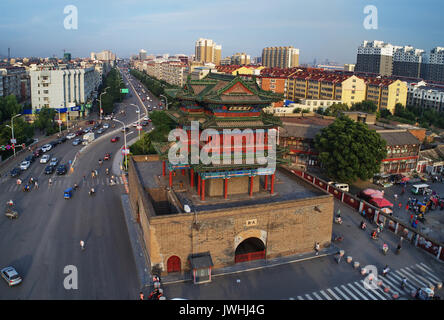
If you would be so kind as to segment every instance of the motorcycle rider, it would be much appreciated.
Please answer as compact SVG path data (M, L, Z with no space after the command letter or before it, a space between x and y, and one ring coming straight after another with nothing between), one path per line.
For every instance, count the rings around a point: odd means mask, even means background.
M366 228L366 223L362 220L360 224L360 228L363 230L367 229Z
M384 242L382 249L385 255L386 253L387 255L387 253L389 249L387 244L385 243Z
M384 269L382 271L382 276L384 276L385 277L390 270L390 269L387 264Z
M406 288L407 284L407 278L405 277L402 278L401 288L404 289Z

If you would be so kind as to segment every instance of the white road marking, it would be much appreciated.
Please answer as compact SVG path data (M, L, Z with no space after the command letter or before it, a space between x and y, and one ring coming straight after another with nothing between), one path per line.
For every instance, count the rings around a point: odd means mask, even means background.
M435 276L435 275L428 271L419 264L415 265L429 275L429 280L431 277L434 281L441 282L441 280Z
M342 292L339 288L335 287L333 288L342 296L347 300L350 300L350 298L343 293Z
M312 298L307 294L304 295L310 300L313 300L313 298Z
M361 293L361 292L354 288L353 284L349 283L348 286L356 292L361 298L365 300L370 300L365 296Z
M372 290L365 289L360 283L356 281L355 283L354 281L355 286L363 292L369 296L370 296L371 299L375 300L379 300L378 298L371 294Z
M352 297L356 300L359 300L359 298L357 297L344 286L346 285L341 285L341 288L346 292Z
M322 289L320 292L326 299L327 297L327 300L332 300L330 296L328 296Z
M332 291L334 290L331 290L330 288L326 290L337 300L343 300Z
M388 300L378 292L378 289L373 289L375 290L369 289L373 293L379 297L383 300ZM361 282L365 289L364 283L364 280L359 281Z
M324 300L317 294L315 293L317 292L313 292L312 295L314 295L317 299L318 300Z

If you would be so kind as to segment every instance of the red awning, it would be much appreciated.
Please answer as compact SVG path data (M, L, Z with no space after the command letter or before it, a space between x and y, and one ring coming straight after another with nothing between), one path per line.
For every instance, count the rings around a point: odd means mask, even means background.
M393 207L393 204L391 202L384 198L373 198L368 202L371 204L376 206L380 208L389 207Z

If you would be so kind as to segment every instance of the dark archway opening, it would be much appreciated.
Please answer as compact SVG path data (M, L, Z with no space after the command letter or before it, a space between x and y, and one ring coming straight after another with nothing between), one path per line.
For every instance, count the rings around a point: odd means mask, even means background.
M264 259L265 257L265 245L260 239L252 237L247 239L240 243L236 249L235 254L235 263L255 260Z

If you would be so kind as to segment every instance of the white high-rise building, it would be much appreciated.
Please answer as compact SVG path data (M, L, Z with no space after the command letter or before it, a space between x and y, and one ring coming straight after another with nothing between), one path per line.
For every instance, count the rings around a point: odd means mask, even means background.
M147 51L146 51L142 49L139 52L139 60L141 60L142 61L147 59Z
M85 104L93 99L97 84L97 75L94 67L72 69L60 67L49 66L37 66L35 69L30 71L31 83L31 100L33 110L45 107L54 108L65 108L81 104Z

